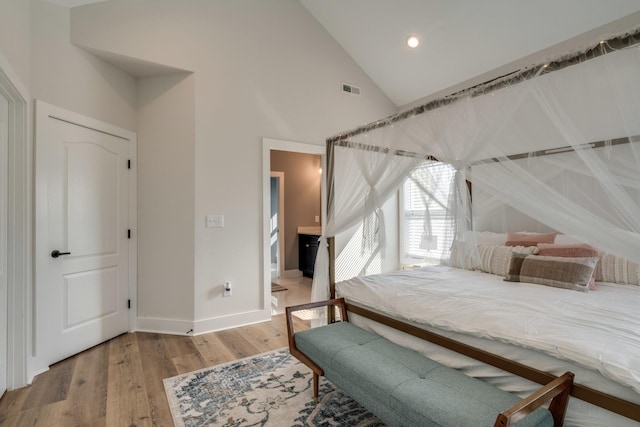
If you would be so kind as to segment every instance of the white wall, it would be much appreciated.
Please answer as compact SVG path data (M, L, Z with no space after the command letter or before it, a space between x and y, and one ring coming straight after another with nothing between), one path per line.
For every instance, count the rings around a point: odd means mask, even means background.
M0 53L9 64L16 75L21 81L21 84L28 88L31 67L30 58L30 33L31 29L30 16L30 1L24 0L2 0L0 7Z
M138 135L138 212L140 220L138 224L138 327L145 330L166 330L183 333L191 329L194 317L194 235L193 231L195 167L194 101L195 79L189 72L140 78L137 85L138 111L137 115ZM182 322L173 321L165 325L163 319L177 320Z
M31 93L32 97L122 128L135 131L136 127L135 102L135 79L129 75L89 53L69 43L70 21L70 9L37 0L31 2L31 24L32 28L31 43Z
M139 265L140 278L155 277L153 293L175 295L176 288L193 291L196 332L265 320L262 257L262 138L266 137L324 145L325 138L338 132L394 113L396 108L297 0L226 1L194 0L187 2L171 0L112 1L72 9L71 35L73 44L192 71L195 88L195 131L194 170L184 162L178 172L194 176L194 204L174 203L173 215L182 218L190 214L194 242L193 255L194 275L177 284L171 275L161 275L151 269L174 267L158 262ZM186 311L181 298L180 309L155 299L139 302L148 313L159 313L169 319L180 319ZM150 219L145 234L170 243L169 224ZM140 195L139 224L146 223L149 216L154 214L154 203ZM219 229L205 228L206 213L224 214L225 226ZM149 184L145 191L164 191L141 166L138 179ZM340 92L341 82L349 82L362 88L362 95L358 97ZM233 284L233 297L223 299L221 289L226 280ZM141 280L138 291L144 296L148 290ZM141 248L151 246L139 235ZM186 264L187 253L177 269L181 270ZM139 160L142 166L145 160L140 152ZM184 142L174 141L174 149Z

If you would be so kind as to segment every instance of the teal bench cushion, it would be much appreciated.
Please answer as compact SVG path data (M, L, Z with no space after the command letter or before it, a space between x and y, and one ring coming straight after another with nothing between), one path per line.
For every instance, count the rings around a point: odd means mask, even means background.
M400 346L348 322L341 322L299 332L294 335L297 347L324 370L324 376L388 424L392 426L493 426L498 414L519 401L518 397L432 360L412 350ZM515 425L519 427L553 426L553 418L548 410L540 408Z

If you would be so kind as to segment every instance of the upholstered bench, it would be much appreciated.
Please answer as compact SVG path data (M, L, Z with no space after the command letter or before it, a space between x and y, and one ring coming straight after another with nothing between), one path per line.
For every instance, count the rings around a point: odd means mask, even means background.
M416 352L349 323L344 299L338 299L320 303L306 304L287 308L287 317L290 352L314 371L314 397L317 401L319 376L323 375L352 398L357 401L390 426L453 426L457 427L508 426L517 421L517 426L562 426L574 374L567 373L543 387L531 396L523 400L514 395L434 361ZM325 306L339 306L342 321L294 333L291 316L294 311ZM551 399L550 410L539 407Z

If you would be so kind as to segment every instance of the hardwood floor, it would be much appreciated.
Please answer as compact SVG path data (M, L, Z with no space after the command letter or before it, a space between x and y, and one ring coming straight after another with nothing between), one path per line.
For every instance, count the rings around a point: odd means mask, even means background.
M0 426L103 426L107 427L156 426L174 426L161 379L288 346L284 315L277 315L269 322L192 337L145 333L125 334L51 366L49 371L37 376L29 387L7 392L0 400ZM309 328L308 323L294 317L296 330Z
M311 298L312 279L307 277L300 276L296 277L286 278L281 278L273 281L287 288L287 291L276 292L272 293L271 301L272 315L280 314L284 313L287 306L302 304L310 302Z

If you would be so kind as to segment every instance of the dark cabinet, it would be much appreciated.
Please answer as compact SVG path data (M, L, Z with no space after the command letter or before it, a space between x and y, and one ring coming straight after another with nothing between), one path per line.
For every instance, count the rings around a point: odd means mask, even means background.
M318 240L320 236L319 235L299 234L299 271L300 269L305 277L313 277L314 271L315 261L319 245Z

